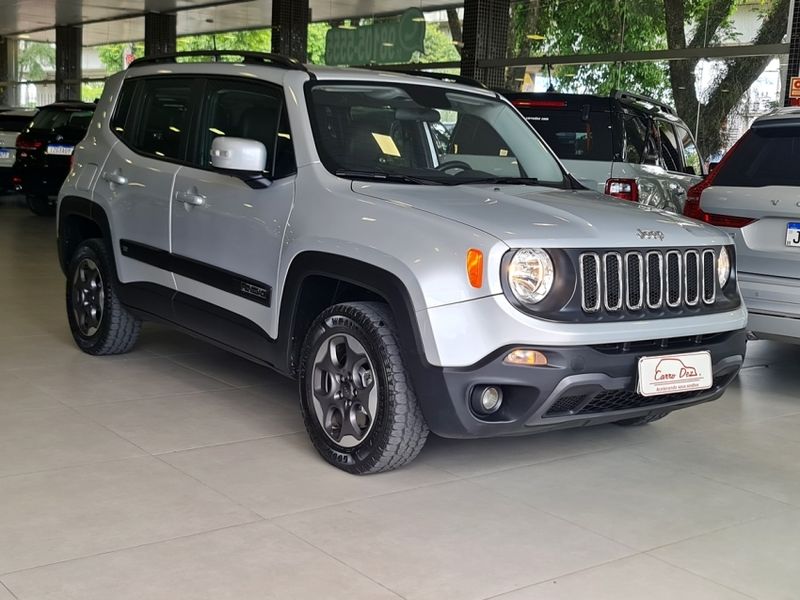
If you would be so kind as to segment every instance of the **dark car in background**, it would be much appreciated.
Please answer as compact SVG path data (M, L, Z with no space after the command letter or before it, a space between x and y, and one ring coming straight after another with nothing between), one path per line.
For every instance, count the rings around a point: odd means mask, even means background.
M41 108L27 128L16 139L16 160L13 168L16 187L25 195L30 209L37 215L45 215L54 213L55 198L71 167L71 160L75 145L81 141L86 134L94 112L95 104L79 102L57 102Z
M507 97L544 139L574 176L589 188L619 198L675 212L683 211L688 189L702 180L703 168L692 133L671 107L647 96L617 91L608 96L552 93L504 93Z
M16 157L16 140L21 131L27 128L36 113L36 109L0 109L0 191L6 191L12 189L13 185L12 178L12 170Z

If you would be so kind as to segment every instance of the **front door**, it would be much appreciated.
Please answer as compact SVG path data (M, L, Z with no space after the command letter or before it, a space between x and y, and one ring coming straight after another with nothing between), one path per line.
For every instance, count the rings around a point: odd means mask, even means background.
M203 110L194 145L197 151L190 166L181 167L177 174L172 199L172 237L173 267L178 291L246 319L274 338L276 334L276 302L273 297L284 234L293 202L295 185L295 166L288 120L285 113L283 91L278 85L227 78L208 80L203 95ZM223 136L260 140L267 148L267 163L262 179L250 180L240 174L213 169L210 164L210 149L213 138Z

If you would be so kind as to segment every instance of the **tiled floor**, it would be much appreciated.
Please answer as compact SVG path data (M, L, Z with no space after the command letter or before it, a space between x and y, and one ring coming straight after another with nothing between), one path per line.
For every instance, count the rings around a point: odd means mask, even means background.
M394 473L361 478L345 475L321 462L307 440L297 408L294 384L238 358L159 326L146 325L136 351L122 357L93 358L80 353L70 339L63 308L63 277L56 263L54 220L34 217L12 199L0 199L0 599L104 600L259 599L522 599L607 600L799 599L800 590L800 348L768 342L750 343L747 369L720 401L677 413L647 428L625 429L609 426L513 439L458 441L432 438L415 464Z

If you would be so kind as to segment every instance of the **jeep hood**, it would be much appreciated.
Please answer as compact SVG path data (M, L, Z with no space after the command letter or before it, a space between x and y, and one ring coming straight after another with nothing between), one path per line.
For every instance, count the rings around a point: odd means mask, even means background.
M718 245L731 243L729 236L721 230L675 214L608 197L588 190L565 190L543 187L512 185L487 185L427 186L353 181L352 188L354 192L402 206L423 211L476 228L501 240L511 247L594 247L598 248Z

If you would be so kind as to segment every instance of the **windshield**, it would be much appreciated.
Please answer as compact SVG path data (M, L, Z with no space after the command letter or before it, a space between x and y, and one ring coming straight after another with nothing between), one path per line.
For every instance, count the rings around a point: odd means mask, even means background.
M556 159L515 111L507 104L490 97L448 90L440 87L402 84L376 85L360 83L313 84L308 94L313 132L320 158L327 169L343 177L381 179L421 184L514 183L569 187L569 183Z

